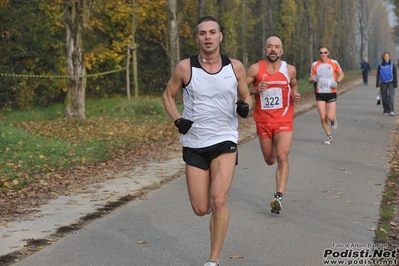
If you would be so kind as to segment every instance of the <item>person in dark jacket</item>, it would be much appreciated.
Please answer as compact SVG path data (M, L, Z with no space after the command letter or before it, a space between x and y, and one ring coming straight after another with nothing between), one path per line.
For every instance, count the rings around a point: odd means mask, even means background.
M395 88L397 88L397 71L396 67L394 63L391 59L390 53L385 51L382 55L382 61L379 65L377 70L376 87L380 91L381 95L381 100L383 108L383 114L386 116L390 115L393 116L395 115L394 108L394 102Z
M365 57L361 63L360 66L362 72L363 80L364 85L367 85L368 83L368 75L371 71L371 69L366 57Z

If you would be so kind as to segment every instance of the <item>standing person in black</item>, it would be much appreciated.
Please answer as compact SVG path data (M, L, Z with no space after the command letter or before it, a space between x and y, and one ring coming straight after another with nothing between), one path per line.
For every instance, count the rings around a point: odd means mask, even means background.
M361 63L360 66L362 72L363 80L363 84L366 85L368 84L368 75L371 71L370 66L368 62L366 56Z
M379 65L377 70L376 87L380 91L381 95L381 99L383 108L383 112L385 116L389 115L393 116L395 115L394 108L394 102L395 88L397 88L397 71L396 67L394 63L391 59L390 53L385 51L382 55L382 61Z

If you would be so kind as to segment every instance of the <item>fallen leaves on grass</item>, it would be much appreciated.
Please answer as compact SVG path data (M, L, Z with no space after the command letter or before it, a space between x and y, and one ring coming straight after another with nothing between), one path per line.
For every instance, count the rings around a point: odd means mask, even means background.
M11 173L17 176L12 178L0 175L0 188L4 187L0 193L0 224L18 218L28 219L29 215L38 211L38 208L49 200L61 196L71 195L82 192L87 185L102 182L113 177L112 173L131 170L146 163L169 158L171 153L175 153L181 149L178 139L179 135L172 122L167 124L160 123L156 120L136 121L118 119L113 120L105 118L97 119L92 118L85 121L76 121L63 119L35 122L25 122L18 126L31 134L43 138L49 141L56 140L67 142L73 147L86 143L100 142L105 143L105 148L110 155L103 161L89 161L87 157L76 160L71 160L73 155L58 158L58 165L66 163L68 167L62 168L55 164L45 163L39 168L32 172L32 168L22 169L20 165L25 162L7 163ZM54 159L50 158L51 154L40 154L38 158L44 161ZM70 154L77 150L71 149Z

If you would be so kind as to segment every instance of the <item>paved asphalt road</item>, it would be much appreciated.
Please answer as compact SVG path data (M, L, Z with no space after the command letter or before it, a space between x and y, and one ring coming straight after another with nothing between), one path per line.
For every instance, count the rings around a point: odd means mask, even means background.
M274 175L276 167L266 165L263 160L257 138L239 146L239 160L230 194L229 205L231 216L230 224L221 256L221 265L282 266L304 266L323 265L323 254L327 249L338 253L346 250L340 244L358 245L350 249L357 251L365 250L361 246L373 243L381 196L388 169L386 167L390 142L390 133L397 117L383 117L381 106L376 106L375 87L371 84L367 86L360 86L338 97L338 129L333 132L333 143L329 146L323 144L325 137L319 121L317 110L313 109L295 118L294 140L290 156L290 176L283 202L283 209L280 215L271 214L269 205L275 189ZM65 237L15 265L20 266L128 266L202 266L207 259L209 252L208 216L196 217L191 210L185 184L185 178L181 177L150 193L146 200L132 202L76 232Z

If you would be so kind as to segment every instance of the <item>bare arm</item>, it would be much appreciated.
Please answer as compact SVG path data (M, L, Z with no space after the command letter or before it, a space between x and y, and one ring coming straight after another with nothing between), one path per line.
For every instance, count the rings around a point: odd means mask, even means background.
M237 60L233 59L231 59L238 81L238 95L240 99L246 102L249 106L249 110L251 110L252 106L252 98L250 93L248 87L246 80L246 73L245 68L241 62Z
M337 74L339 75L337 79L336 80L339 84L343 79L345 76L343 71L341 69L340 72Z
M174 69L171 77L167 85L162 97L164 107L169 116L175 121L177 119L182 117L176 106L175 97L180 89L181 89L183 85L190 75L190 64L188 59L186 59L181 61L176 65Z
M295 103L299 102L300 98L301 100L301 95L298 91L298 89L296 75L297 74L296 69L294 66L290 65L287 64L289 79L290 77L290 85L292 92L292 98Z
M246 82L248 86L249 86L255 82L256 76L258 72L259 67L259 63L255 63L248 68L246 74ZM250 87L249 90L251 95L258 94L261 92L265 91L268 87L266 82L262 80L256 87Z
M317 81L317 77L316 74L313 69L313 65L312 63L311 71L309 75L308 82L311 84L315 83Z
M308 81L311 85L312 84L316 82L316 81L313 75L310 75Z

